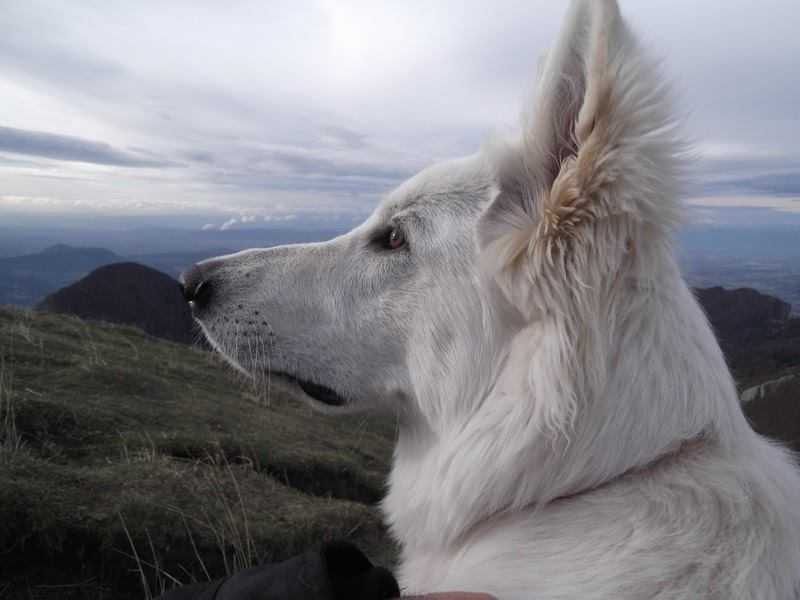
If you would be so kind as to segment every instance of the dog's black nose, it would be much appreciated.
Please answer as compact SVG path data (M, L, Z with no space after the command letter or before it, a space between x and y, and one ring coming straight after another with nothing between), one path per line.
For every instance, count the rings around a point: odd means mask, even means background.
M205 273L199 265L195 264L183 273L180 277L180 281L179 286L186 301L192 303L197 308L203 308L208 304L212 296L213 288L210 280L206 278Z

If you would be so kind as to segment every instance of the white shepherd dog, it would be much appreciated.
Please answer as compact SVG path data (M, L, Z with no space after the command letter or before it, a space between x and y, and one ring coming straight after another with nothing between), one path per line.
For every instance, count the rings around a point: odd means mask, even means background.
M458 589L491 592L501 600L792 599L800 597L800 477L787 452L753 432L742 413L732 378L708 322L677 268L671 241L682 215L678 187L682 155L667 92L654 62L643 53L612 0L574 1L558 41L543 66L535 106L526 114L518 140L492 144L475 155L428 168L389 194L365 224L329 242L250 250L196 264L184 277L185 291L208 339L233 365L257 378L279 372L298 382L312 404L330 412L372 408L399 414L400 428L384 513L403 550L398 575L406 594Z

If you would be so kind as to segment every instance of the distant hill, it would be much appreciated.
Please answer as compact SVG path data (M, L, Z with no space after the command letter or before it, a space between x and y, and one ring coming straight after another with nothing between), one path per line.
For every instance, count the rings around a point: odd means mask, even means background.
M754 399L744 405L745 414L755 430L768 433L770 437L784 443L796 452L800 454L800 368L794 376L785 376L775 385L770 387L763 396Z
M98 268L75 283L47 296L36 308L42 310L75 315L85 319L133 325L152 335L183 343L192 343L196 337L190 311L178 288L177 281L167 275L149 267L135 263L116 263Z
M761 293L753 289L747 288L728 290L718 286L709 288L699 288L695 290L696 296L708 314L716 331L727 336L739 337L749 329L761 329L768 323L785 321L790 317L791 305L775 297Z
M9 304L24 306L31 306L48 294L81 278L100 266L120 261L121 257L104 248L79 248L58 244L47 248L38 253L0 259L0 305Z
M748 387L779 376L787 369L800 368L800 318L791 318L789 304L774 297L746 288L730 290L715 287L695 290L696 295L709 318L728 362L741 388Z

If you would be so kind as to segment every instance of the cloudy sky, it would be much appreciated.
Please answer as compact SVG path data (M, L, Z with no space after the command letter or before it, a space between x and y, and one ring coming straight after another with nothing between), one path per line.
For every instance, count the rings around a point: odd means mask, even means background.
M473 152L486 136L512 131L533 83L537 60L553 41L566 3L549 0L461 0L388 2L335 0L234 2L110 2L103 0L74 2L27 0L3 2L0 14L0 218L24 214L56 219L66 215L164 215L172 219L200 215L214 229L315 216L336 221L362 220L386 190L431 161ZM721 0L627 0L621 7L645 44L664 59L666 74L673 79L690 135L697 141L698 158L691 194L699 218L718 219L722 212L758 208L778 220L800 214L800 42L797 0L766 0L756 3Z

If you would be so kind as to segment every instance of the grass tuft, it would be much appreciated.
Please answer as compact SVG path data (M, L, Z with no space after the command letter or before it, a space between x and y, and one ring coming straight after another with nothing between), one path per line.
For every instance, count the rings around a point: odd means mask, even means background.
M12 375L6 364L5 354L0 352L0 465L13 461L17 455L25 449L25 442L17 427L16 420L15 400Z

